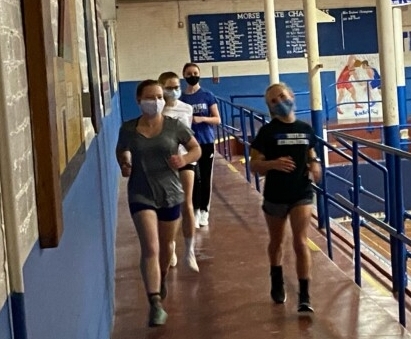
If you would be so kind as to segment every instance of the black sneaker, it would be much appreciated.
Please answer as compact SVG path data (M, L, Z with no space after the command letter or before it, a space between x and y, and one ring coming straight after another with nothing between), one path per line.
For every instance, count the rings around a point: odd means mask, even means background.
M313 307L311 305L309 296L304 296L300 295L299 297L298 312L309 312L313 313L314 311Z
M282 280L277 280L272 278L272 285L270 295L271 293L271 297L276 304L281 304L285 303L287 296L284 288L284 284Z

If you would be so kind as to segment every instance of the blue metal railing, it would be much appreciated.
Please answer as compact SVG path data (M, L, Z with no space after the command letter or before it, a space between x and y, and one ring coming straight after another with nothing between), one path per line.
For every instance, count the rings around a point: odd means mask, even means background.
M231 161L232 157L230 140L234 139L244 146L243 152L245 163L246 177L247 181L251 183L251 179L252 175L249 164L250 159L249 155L250 151L250 147L249 136L253 139L255 138L256 125L262 126L268 122L266 112L257 111L249 107L241 105L236 105L222 98L217 97L221 114L221 123L217 131L217 138L219 142L219 147L222 143L224 152L221 154ZM235 127L227 124L228 117L227 116L228 107L230 107L230 112L240 119L240 127ZM255 173L254 178L255 185L257 190L260 191L260 183L259 176Z
M354 246L355 282L361 286L361 251L364 245L361 240L360 227L365 228L386 242L394 241L396 246L392 247L391 255L394 259L393 263L396 276L391 277L399 283L392 289L398 294L399 314L399 322L405 326L405 289L407 278L405 266L407 258L411 257L411 253L405 249L405 245L411 245L411 240L404 232L404 220L411 217L404 209L402 186L401 161L411 161L411 154L406 152L348 134L350 129L340 129L328 132L343 147L337 147L329 142L319 139L322 160L324 160L324 149L337 154L352 164L353 171L351 181L336 174L323 163L322 183L318 185L314 185L317 195L323 198L328 255L332 260L332 234L329 209L330 205L352 218L352 233ZM230 140L236 139L244 148L244 154L246 178L250 184L254 175L256 189L260 192L260 181L258 175L252 174L249 165L250 139L254 139L257 128L268 122L268 115L264 112L258 111L246 106L235 104L222 98L218 98L222 120L217 132L220 153L230 161L232 156L231 151ZM382 174L383 197L381 197L370 189L363 187L359 163L360 159L373 167ZM381 162L375 160L361 152L362 148L374 149L394 157L396 183L391 182L387 167ZM383 220L378 219L364 209L362 205L362 197L367 197L380 205L384 216ZM343 190L331 195L329 191L330 178L340 181L340 186L349 192L349 198L344 197ZM366 126L361 128L369 131L379 130L382 138L382 126ZM393 212L389 203L391 195L395 195L397 203ZM238 126L230 125L233 113L240 120ZM355 131L360 128L350 128Z
M360 282L361 257L359 240L360 216L382 229L394 238L396 253L391 253L391 257L396 257L396 262L398 285L398 292L399 310L399 319L401 324L405 325L405 292L406 272L405 268L406 256L406 250L405 245L411 245L411 240L404 232L404 203L402 187L402 181L401 160L411 160L411 154L397 149L343 133L334 131L333 135L341 139L344 139L352 142L351 149L353 156L353 174L354 188L352 202L338 194L337 199L341 205L352 212L352 223L355 247L355 271L356 283ZM394 214L395 218L389 218L390 223L379 220L361 208L359 199L360 193L360 176L358 170L358 161L359 155L358 146L361 144L390 155L394 157L394 164L395 182L389 182L389 195L394 193L396 202L395 206L395 210L390 212ZM388 190L388 186L384 188Z

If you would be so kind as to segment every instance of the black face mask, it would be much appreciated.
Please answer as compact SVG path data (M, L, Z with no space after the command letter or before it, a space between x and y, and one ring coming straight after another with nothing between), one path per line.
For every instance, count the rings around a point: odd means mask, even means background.
M191 77L186 77L185 79L188 84L192 86L196 86L194 85L198 84L200 77L198 76L189 76Z

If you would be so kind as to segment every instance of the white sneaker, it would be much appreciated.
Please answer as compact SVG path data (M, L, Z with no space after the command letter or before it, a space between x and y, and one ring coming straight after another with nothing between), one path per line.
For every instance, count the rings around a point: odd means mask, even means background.
M200 218L199 222L200 226L208 226L209 222L208 221L209 217L209 213L206 211L201 211L200 214Z
M199 209L195 209L194 211L195 221L195 228L200 228L200 221L201 213Z
M173 253L170 261L170 265L171 267L175 267L177 264L177 260L178 262L177 256L175 250L176 246L176 242L174 240L173 242Z
M194 253L189 253L191 252L187 253L186 254L184 260L187 267L191 270L195 272L199 272L199 268Z

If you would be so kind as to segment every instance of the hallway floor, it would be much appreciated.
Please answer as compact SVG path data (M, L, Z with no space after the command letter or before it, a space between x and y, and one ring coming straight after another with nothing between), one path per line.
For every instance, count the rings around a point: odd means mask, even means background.
M112 339L189 339L223 339L307 338L323 339L342 338L411 338L411 334L398 323L397 304L388 291L372 277L364 275L362 290L352 280L352 263L348 257L337 249L333 253L338 266L329 260L323 251L325 247L324 236L313 226L310 230L310 246L313 258L313 280L311 284L311 296L315 314L297 314L297 280L294 268L294 258L288 233L284 256L285 280L288 296L285 305L274 305L269 296L269 268L266 250L268 236L260 206L261 196L221 157L216 158L214 172L214 183L209 226L198 229L196 252L201 273L190 272L180 263L169 272L168 283L169 294L164 302L164 306L169 315L167 325L157 328L147 327L148 305L139 268L139 242L128 209L126 198L126 179L120 181L120 190L116 252L116 303L115 322ZM177 241L177 254L180 259L183 252L183 238L180 232Z

